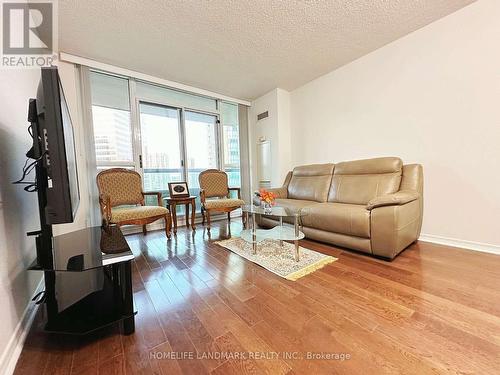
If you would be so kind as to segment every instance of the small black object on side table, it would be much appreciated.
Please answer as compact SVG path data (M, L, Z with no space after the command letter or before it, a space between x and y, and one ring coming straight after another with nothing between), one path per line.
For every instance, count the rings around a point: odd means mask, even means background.
M106 227L92 227L53 237L52 260L50 267L43 267L35 260L28 270L44 271L45 280L45 291L40 303L44 303L47 314L46 331L50 332L83 335L118 322L122 323L123 333L127 335L133 333L135 329L131 267L134 256L120 229L114 225Z

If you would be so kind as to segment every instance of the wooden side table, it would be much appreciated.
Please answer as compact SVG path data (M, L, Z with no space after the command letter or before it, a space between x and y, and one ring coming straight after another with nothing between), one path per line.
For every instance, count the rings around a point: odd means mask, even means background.
M168 197L164 198L166 205L170 212L172 217L174 234L178 233L177 232L177 219L176 206L178 205L185 204L185 209L186 225L189 229L189 206L191 205L192 210L191 211L191 229L195 231L195 222L196 204L195 202L196 196L190 196L188 197Z

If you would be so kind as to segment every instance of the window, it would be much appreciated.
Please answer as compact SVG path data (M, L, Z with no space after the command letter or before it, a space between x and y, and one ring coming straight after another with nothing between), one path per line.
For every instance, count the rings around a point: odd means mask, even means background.
M95 153L98 171L113 167L119 167L137 170L143 176L144 191L160 191L164 196L168 196L168 182L187 181L191 194L199 196L198 176L201 171L212 168L219 168L227 171L230 187L241 187L238 105L208 97L175 90L141 81L116 76L96 71L89 71ZM155 204L155 197L146 197L147 204ZM198 211L201 204L197 201Z
M92 113L96 160L97 167L125 166L123 167L133 166L134 162L129 94L127 79L116 77L95 72L91 72L90 76L92 103Z

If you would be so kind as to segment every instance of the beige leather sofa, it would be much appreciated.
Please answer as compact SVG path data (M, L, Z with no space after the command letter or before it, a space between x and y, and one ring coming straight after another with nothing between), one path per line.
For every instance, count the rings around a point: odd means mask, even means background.
M423 207L423 173L422 166L418 164L403 165L402 160L396 157L385 157L372 159L343 162L335 164L319 164L300 166L289 172L282 188L272 189L278 196L277 205L305 211L307 215L301 218L302 229L307 238L329 243L375 255L383 258L392 259L404 249L418 238L421 230ZM265 227L276 226L274 218L261 216L258 225Z

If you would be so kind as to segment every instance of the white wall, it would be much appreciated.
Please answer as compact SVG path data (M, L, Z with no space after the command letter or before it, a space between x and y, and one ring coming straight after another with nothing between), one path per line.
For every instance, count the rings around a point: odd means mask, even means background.
M22 185L12 185L12 182L20 179L26 151L31 147L31 139L27 131L28 124L27 120L28 98L36 96L36 90L40 74L39 70L0 70L0 223L0 355L1 359L0 366L5 366L13 344L9 345L11 339L27 305L41 278L41 273L35 272L27 272L26 268L35 259L35 239L26 237L26 232L39 229L38 211L36 194L24 192Z
M425 187L425 200L423 234L495 245L500 245L500 36L500 0L481 0L291 92L291 104L293 165L347 160L389 155L399 156L407 163L420 163L424 165Z
M251 160L252 166L257 166L257 145L261 139L271 141L272 167L271 186L276 187L281 186L288 171L291 163L290 120L290 95L287 91L277 88L259 98L254 101L249 109L249 139L251 154ZM252 167L252 186L253 190L258 189L258 178L256 168ZM257 121L257 115L268 110L269 115L267 118Z
M21 185L12 185L11 182L20 178L26 152L31 146L31 139L27 131L28 124L27 117L28 99L36 96L37 87L40 77L40 69L0 69L0 217L0 307L0 366L0 374L4 370L16 344L16 328L20 322L34 292L42 277L41 272L29 272L25 270L36 257L34 237L27 238L26 232L40 229L36 193L26 193ZM78 82L75 68L72 64L60 63L59 72L75 130L76 144L78 156L81 202L75 223L54 226L54 233L58 234L84 227L88 211L88 193L85 174L85 160L82 152L83 146L82 130L79 109L79 102L77 86Z

